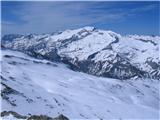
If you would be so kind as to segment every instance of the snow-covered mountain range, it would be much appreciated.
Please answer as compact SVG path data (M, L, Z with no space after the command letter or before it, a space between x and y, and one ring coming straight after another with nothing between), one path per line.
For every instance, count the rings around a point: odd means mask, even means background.
M81 72L76 72L69 69L67 65L60 63L51 62L46 60L41 60L30 57L25 54L19 52L7 50L2 50L2 57L1 64L2 62L1 81L2 87L1 89L2 111L13 111L21 115L27 116L34 115L39 115L43 114L51 117L55 117L61 114L65 115L71 120L80 120L88 119L92 120L98 119L96 120L104 119L102 120L115 119L140 119L138 120L147 119L158 119L159 115L159 87L159 81L157 80L144 79L130 80L122 80L100 77L98 77ZM12 116L9 116L2 119L7 120L16 120Z
M159 79L160 77L160 71L159 50L159 46L160 36L141 36L135 35L121 36L121 35L111 31L101 30L91 27L85 27L78 29L72 30L68 30L51 34L47 34L37 35L33 34L25 35L5 35L2 39L2 46L4 47L23 52L38 58L44 58L53 61L61 61L65 63L69 64L72 69L99 76L121 79L142 78L140 77Z
M3 120L19 119L13 115L17 115L20 114L23 120L33 116L34 115L46 115L54 118L61 114L65 115L71 120L88 119L92 120L125 119L135 119L139 120L146 119L159 119L159 107L160 101L159 94L160 86L159 82L160 78L160 55L159 48L160 36L155 36L131 35L123 36L111 31L101 30L91 27L85 27L79 29L62 31L50 34L46 34L38 35L34 34L24 35L20 35L12 34L3 36L1 42L1 104L1 112L4 114L14 113L12 115L8 116L3 116Z

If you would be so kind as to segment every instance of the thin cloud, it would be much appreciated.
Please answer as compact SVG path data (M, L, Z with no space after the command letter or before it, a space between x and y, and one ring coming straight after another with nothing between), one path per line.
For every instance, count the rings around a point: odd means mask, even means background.
M25 33L32 32L40 33L45 32L52 32L57 30L61 30L69 28L73 28L87 25L105 21L109 22L113 20L121 18L121 14L114 14L107 12L104 10L94 9L96 3L86 3L79 2L81 3L74 2L70 3L66 2L62 3L56 2L35 2L31 3L23 4L23 6L19 11L15 10L13 11L15 15L19 17L19 20L25 24L19 25L15 20L15 24L8 26L6 25L8 24L2 25L11 32Z
M131 12L145 12L153 9L157 6L154 4L150 4L152 5L146 5L142 7L136 8L131 10Z
M153 9L154 7L153 5L145 6L142 8L136 8L126 11L112 7L115 4L105 4L104 7L102 3L100 7L100 3L96 2L25 2L20 5L19 9L13 9L13 14L18 17L19 21L13 21L9 22L7 21L3 21L2 26L3 29L4 27L4 31L2 28L2 33L44 33L53 32L58 30L62 30L70 28L75 28L79 27L93 24L106 22L108 23L112 22L112 23L123 20L127 19L127 17L132 16L132 14L142 11L145 11Z

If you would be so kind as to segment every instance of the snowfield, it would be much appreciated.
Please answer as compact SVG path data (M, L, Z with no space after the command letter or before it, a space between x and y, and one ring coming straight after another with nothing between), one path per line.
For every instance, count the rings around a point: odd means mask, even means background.
M159 80L146 79L128 80L122 80L92 76L85 73L72 71L68 66L62 63L54 62L33 58L25 54L16 51L6 50L2 50L1 69L1 89L2 111L14 111L22 115L40 115L42 114L54 117L58 116L60 114L67 116L70 120L83 119L88 119L92 120L97 119L102 119L106 120L111 119L135 119L140 120L144 119L151 120L159 120L159 105L160 101L159 96L159 91L160 87ZM13 116L7 116L12 119Z

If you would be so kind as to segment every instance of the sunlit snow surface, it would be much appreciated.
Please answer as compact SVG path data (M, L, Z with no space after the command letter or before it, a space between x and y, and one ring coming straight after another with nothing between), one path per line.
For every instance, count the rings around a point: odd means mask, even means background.
M108 120L109 119L158 119L159 107L159 80L130 80L122 81L115 79L97 77L83 73L70 70L67 66L63 64L50 62L45 60L40 60L32 58L26 55L19 52L12 51L6 50L2 50L2 56L1 64L2 69L1 74L3 78L2 83L15 90L18 93L11 93L7 95L10 101L15 104L15 106L11 105L6 99L2 99L2 111L14 111L18 113L23 115L34 114L38 115L43 114L53 117L55 117L59 114L63 114L71 119L100 119L100 118ZM2 90L6 88L2 85Z

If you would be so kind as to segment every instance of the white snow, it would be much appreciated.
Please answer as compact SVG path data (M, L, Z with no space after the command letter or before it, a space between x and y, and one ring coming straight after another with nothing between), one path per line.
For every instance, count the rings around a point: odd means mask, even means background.
M108 120L109 119L159 119L159 90L160 86L158 80L151 80L147 79L143 80L134 80L122 81L115 79L111 79L107 78L97 77L83 73L70 70L66 65L58 63L53 63L45 60L39 60L18 52L7 50L2 50L2 70L1 75L7 80L2 80L2 82L10 87L15 90L22 94L12 94L8 95L9 99L17 105L15 106L10 105L6 100L2 99L2 111L6 110L7 111L11 110L23 115L34 114L38 115L45 114L49 116L54 117L58 116L58 114L63 114L71 119L100 119L100 118ZM6 55L11 55L14 57L3 57ZM14 116L10 116L6 119L10 120ZM28 98L29 102L26 102ZM49 62L51 64L46 64Z

